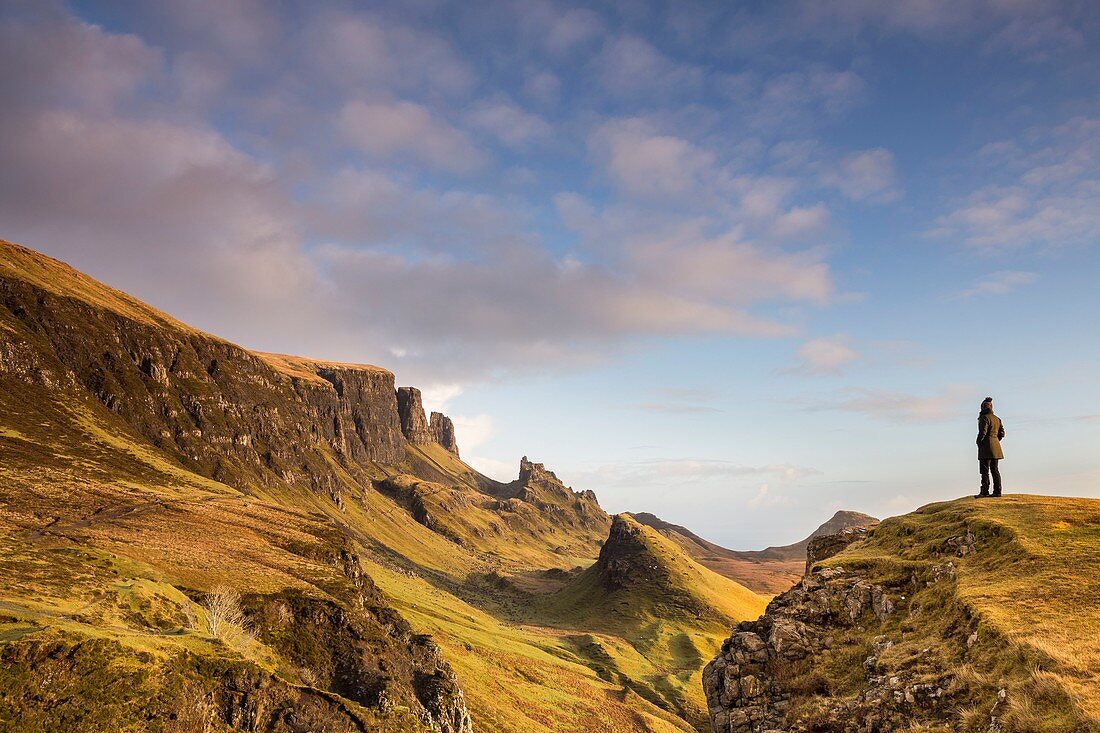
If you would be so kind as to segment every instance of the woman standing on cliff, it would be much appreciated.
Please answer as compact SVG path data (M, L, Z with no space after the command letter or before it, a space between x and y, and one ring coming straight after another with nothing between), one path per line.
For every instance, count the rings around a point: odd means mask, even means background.
M977 444L981 478L981 488L977 498L988 497L999 497L1002 493L1002 484L998 463L1005 457L999 441L1006 436L1002 421L994 414L992 397L987 397L981 404L978 422ZM993 491L990 495L990 474L992 474Z

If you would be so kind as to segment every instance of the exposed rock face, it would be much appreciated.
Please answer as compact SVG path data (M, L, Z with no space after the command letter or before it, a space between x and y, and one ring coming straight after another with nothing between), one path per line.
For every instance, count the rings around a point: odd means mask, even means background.
M849 527L835 534L817 536L810 539L806 552L806 574L809 575L816 563L837 554L855 542L865 539L871 531L869 527Z
M355 589L344 605L312 597L293 590L250 598L251 618L262 639L289 661L311 685L337 694L369 708L387 712L398 708L411 710L425 729L441 733L472 733L472 723L454 673L438 646L428 636L415 634L407 621L392 609L369 577L361 572L359 558L347 548L332 560Z
M324 453L334 456L354 477L361 474L360 465L369 461L396 464L405 458L392 372L376 367L331 364L256 354L211 336L190 329L150 309L121 313L53 292L0 271L0 302L22 326L20 332L0 332L0 372L23 380L69 390L83 399L89 394L159 448L176 456L190 469L245 490L278 482L302 485L335 496L340 491Z
M915 729L1006 731L1030 731L1026 723L1011 719L1003 682L1014 674L1017 684L1034 684L1029 658L987 627L958 593L957 562L967 562L983 542L1000 541L1000 525L987 525L984 536L969 526L945 525L951 534L936 542L913 534L915 525L899 519L875 529L849 528L835 535L816 538L810 543L806 574L794 588L774 598L758 621L740 623L702 674L712 728L717 733L807 733L812 730L845 733L875 733ZM840 555L824 568L819 563L862 541L869 554ZM1001 670L987 679L968 671L976 668Z
M420 390L414 387L400 387L397 392L397 401L402 433L407 441L414 445L427 445L435 440L426 418Z
M556 475L542 464L529 461L525 455L520 462L519 478L491 493L502 498L501 509L507 510L507 501L517 501L526 502L553 516L558 520L569 525L601 533L607 531L612 520L600 506L595 493L590 490L576 492L559 480Z
M438 443L455 456L459 457L459 452L455 434L455 428L452 420L441 412L432 411L430 418L429 430L434 441Z
M787 727L792 695L785 683L808 671L814 656L831 645L833 634L863 624L881 624L893 614L902 591L874 584L841 568L825 568L806 576L800 584L773 600L758 621L742 622L723 645L718 656L704 668L703 682L714 732L719 733L759 733L776 730L805 730ZM833 717L848 717L852 725L826 729L839 731L897 730L905 719L906 695L919 695L925 705L940 705L946 681L925 687L899 686L900 679L885 685L885 678L873 677L860 695L834 701ZM879 727L864 728L862 724L869 714ZM900 705L894 698L895 688L902 694Z

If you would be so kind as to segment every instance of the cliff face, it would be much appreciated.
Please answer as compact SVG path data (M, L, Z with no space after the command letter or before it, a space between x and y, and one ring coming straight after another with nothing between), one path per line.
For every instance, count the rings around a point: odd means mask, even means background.
M874 528L852 528L810 541L806 575L795 587L773 599L760 619L739 624L704 671L703 682L712 728L717 733L832 731L851 733L910 730L1016 733L1100 731L1095 680L1082 660L1100 658L1089 630L1096 615L1073 599L1096 588L1094 546L1100 536L1091 524L1100 517L1100 502L1016 497L1008 502L987 505L969 500L931 505L911 515L889 519ZM1078 528L1076 545L1049 534L1058 523ZM1059 585L1076 576L1079 590ZM1063 588L1056 595L1049 592L1052 584Z
M333 459L356 480L368 481L365 463L400 464L405 458L405 442L420 445L438 440L457 455L453 423L442 414L430 429L416 388L395 389L393 373L374 366L330 363L291 356L255 353L195 330L51 260L14 245L4 244L0 254L0 307L7 309L19 332L0 330L0 372L28 381L91 395L153 444L201 474L246 490L283 483L305 486L339 500L342 492L328 461Z
M438 443L454 456L459 458L459 452L456 439L454 423L450 418L440 412L432 411L430 418L430 422L429 429L434 441Z

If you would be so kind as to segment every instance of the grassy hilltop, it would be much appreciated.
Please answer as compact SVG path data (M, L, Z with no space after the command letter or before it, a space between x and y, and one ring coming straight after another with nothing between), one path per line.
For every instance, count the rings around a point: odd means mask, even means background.
M820 562L800 584L773 600L760 621L742 623L703 672L715 728L730 733L750 732L755 724L792 730L916 730L928 732L1081 733L1100 729L1100 500L1014 495L990 500L963 499L929 505L910 514L884 520L869 537Z

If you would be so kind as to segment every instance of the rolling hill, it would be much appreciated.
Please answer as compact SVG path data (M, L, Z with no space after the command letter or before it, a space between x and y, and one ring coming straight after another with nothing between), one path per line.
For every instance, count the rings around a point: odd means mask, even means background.
M539 600L536 607L549 624L609 634L626 640L647 659L657 663L657 669L643 677L690 722L704 727L707 713L700 695L699 656L723 637L738 619L756 618L764 609L765 599L742 586L705 568L691 559L681 547L627 514L615 516L597 562L583 571L560 590ZM608 667L621 675L622 671L609 663Z
M703 539L685 527L667 522L652 514L643 512L634 514L635 519L679 544L691 557L704 566L759 593L774 594L788 589L802 577L806 559L806 552L811 540L817 537L834 534L848 528L874 526L879 520L866 514L841 510L802 541L789 545L772 547L758 551L737 551L728 549Z

